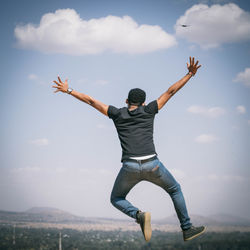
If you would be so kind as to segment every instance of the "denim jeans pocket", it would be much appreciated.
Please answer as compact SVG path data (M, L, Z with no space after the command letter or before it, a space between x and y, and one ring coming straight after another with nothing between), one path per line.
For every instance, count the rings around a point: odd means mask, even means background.
M123 161L123 167L122 165L123 170L127 171L128 172L136 173L140 172L140 168L138 163L129 161L125 161L124 163Z
M162 173L161 174L161 170L159 163L158 165L154 166L155 167L151 169L151 173L153 176L159 178L157 177L161 177Z
M147 165L145 165L145 169L144 169L146 173L146 176L147 174L149 178L150 177L156 178L161 177L162 174L160 162L159 160L156 160L151 163Z

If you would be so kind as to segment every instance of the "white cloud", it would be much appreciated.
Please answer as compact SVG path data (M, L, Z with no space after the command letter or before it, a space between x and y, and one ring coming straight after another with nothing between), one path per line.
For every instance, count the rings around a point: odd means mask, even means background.
M232 0L199 0L198 2L200 3L207 4L211 3L214 4L220 4L230 2L232 2Z
M109 16L97 19L83 20L74 9L59 9L54 13L48 13L42 16L39 26L30 23L25 25L18 25L15 29L15 35L17 39L17 46L21 48L37 50L47 53L60 53L73 55L96 54L101 53L108 50L117 53L129 53L133 54L150 52L161 49L165 49L170 47L176 45L175 37L164 31L160 26L154 25L155 26L145 24L139 25L129 16L118 17L109 15Z
M236 107L237 112L241 114L245 114L246 112L246 108L242 105L240 105Z
M198 4L193 6L185 12L185 14L178 19L175 25L176 35L182 38L184 38L190 42L198 44L204 48L213 48L218 46L224 43L230 43L237 42L246 41L250 40L250 13L245 11L235 4L233 3L229 3L224 5L218 5L218 4L210 6L203 4ZM190 25L189 27L182 27L183 24Z
M220 181L236 182L242 182L249 181L249 177L237 175L224 175L220 176L216 174L210 174L212 175L208 175L207 178L212 181L218 181L222 182Z
M189 112L195 114L197 114L212 118L216 118L225 114L225 110L223 108L219 107L212 107L210 108L202 106L195 105L191 105L187 110Z
M101 129L105 129L106 127L106 125L102 124L97 124L97 128Z
M29 80L37 80L38 78L39 77L35 74L29 74L28 77Z
M28 75L28 79L33 82L40 85L46 85L46 87L49 81L47 81L42 79L37 75L32 73Z
M83 78L79 79L76 81L78 85L79 84L87 84L89 82L87 78Z
M93 171L93 169L81 168L76 168L78 167L73 168L57 167L50 167L52 168L44 167L32 166L28 166L26 167L19 167L10 169L10 172L14 174L21 173L27 173L27 174L31 173L38 172L42 175L52 175L61 174L61 176L70 177L68 176L77 177L84 175L87 179L92 179L99 176L100 178L104 176L113 176L112 172L106 169L98 168Z
M186 173L183 171L179 169L173 168L175 169L170 169L170 172L178 179L184 179L186 177Z
M45 146L49 144L49 140L46 138L43 138L39 139L31 140L30 143L35 145L38 146Z
M31 167L27 166L29 167L25 167L15 168L11 169L11 172L14 173L21 173L26 172L26 173L30 172L34 173L32 172L37 172L41 170L41 168L39 167L33 166L35 167Z
M210 180L215 181L216 181L220 179L218 175L214 174L210 174L210 176L209 174L207 178Z
M250 87L250 68L244 68L246 69L242 72L238 73L235 79L233 80L236 82L241 82L246 86Z
M109 81L101 79L100 79L96 81L96 84L99 85L106 85L110 82Z
M214 142L218 140L219 139L215 136L211 134L202 134L200 135L195 138L195 142L205 144Z
M244 176L234 175L223 175L222 178L223 180L228 181L241 181L239 182L243 181L247 181L245 180L249 181L249 178Z
M99 129L106 130L113 129L113 126L106 124L100 123L95 126Z

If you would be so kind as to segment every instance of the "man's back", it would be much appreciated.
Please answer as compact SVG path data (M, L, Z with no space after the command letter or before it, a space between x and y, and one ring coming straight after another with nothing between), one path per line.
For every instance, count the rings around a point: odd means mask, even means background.
M153 140L153 124L155 115L158 111L157 101L153 101L146 106L142 106L142 105L135 109L131 110L125 107L120 109L118 109L113 106L109 106L108 112L108 116L113 120L116 127L121 144L123 153L122 154L122 161L127 159L131 157L145 156L147 155L156 154L154 145Z

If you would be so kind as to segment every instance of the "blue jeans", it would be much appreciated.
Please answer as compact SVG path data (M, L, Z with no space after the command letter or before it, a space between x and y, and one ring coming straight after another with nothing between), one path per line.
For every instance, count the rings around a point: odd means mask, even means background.
M125 199L130 190L138 183L143 180L151 182L163 188L170 196L173 202L177 215L179 219L182 230L187 229L191 227L190 219L187 211L184 198L180 186L171 174L157 158L155 159L144 163L131 161L124 161L121 169L115 181L111 195L111 203L118 209L132 218L136 218L136 214L139 209L133 206L130 202Z

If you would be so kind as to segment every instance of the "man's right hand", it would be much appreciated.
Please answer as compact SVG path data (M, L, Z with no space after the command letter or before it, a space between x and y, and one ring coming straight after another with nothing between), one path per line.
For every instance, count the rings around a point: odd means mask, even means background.
M160 110L174 94L182 88L188 81L192 76L196 74L197 70L202 66L200 65L198 66L199 61L197 60L195 63L195 58L193 57L192 59L190 56L190 63L187 63L187 67L189 71L191 74L188 73L188 74L178 81L171 86L170 86L168 90L164 93L157 99L158 109Z
M58 89L53 92L56 93L60 91L64 93L67 93L68 87L68 85L67 78L64 83L62 82L59 76L58 77L58 81L60 82L58 82L54 80L53 82L57 84L58 85L54 85L51 87L56 88Z
M197 71L201 66L201 65L198 66L199 61L197 60L195 64L195 58L193 57L194 58L189 57L190 63L187 63L187 67L190 73L191 71L192 75L195 75Z

